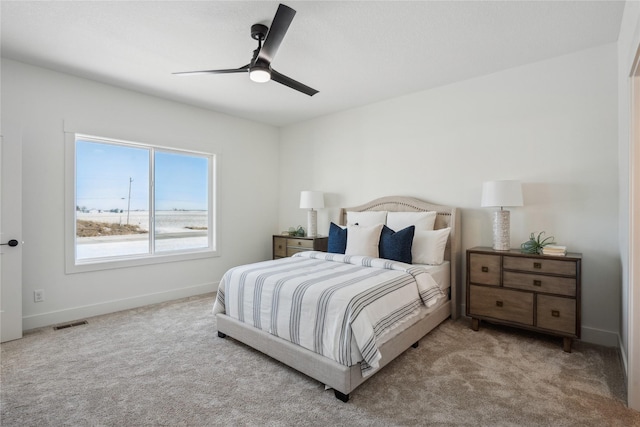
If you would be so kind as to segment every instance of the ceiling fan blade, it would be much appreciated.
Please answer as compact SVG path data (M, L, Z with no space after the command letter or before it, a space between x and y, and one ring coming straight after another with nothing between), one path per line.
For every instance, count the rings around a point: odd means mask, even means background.
M290 78L271 69L271 80L279 83L289 87L293 89L311 96L315 95L318 91L312 88Z
M171 74L178 75L184 75L207 74L222 74L235 73L246 72L250 69L250 64L248 64L240 68L232 69L206 70L197 71L175 72Z
M296 13L294 9L282 4L280 4L275 15L263 45L258 55L258 59L269 64L273 60L286 33Z

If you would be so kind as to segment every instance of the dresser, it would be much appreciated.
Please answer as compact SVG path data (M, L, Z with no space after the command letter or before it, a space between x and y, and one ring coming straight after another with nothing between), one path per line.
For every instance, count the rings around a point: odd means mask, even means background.
M563 350L571 353L572 340L580 337L581 313L581 254L569 253L564 256L548 256L523 253L519 250L497 251L487 247L477 247L467 250L466 315L472 318L472 329L478 331L481 320L522 328L563 337Z
M323 237L319 236L315 237L300 237L281 235L273 235L273 259L289 257L298 252L314 250L327 252L328 244L328 237Z

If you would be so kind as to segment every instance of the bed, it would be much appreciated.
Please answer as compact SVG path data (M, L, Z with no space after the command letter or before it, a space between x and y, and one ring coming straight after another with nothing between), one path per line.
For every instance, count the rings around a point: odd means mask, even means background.
M334 390L335 397L346 403L353 390L410 347L417 347L419 340L449 317L459 317L459 302L461 286L460 265L461 259L458 210L454 207L436 205L418 199L400 196L378 198L363 205L341 209L339 219L341 225L346 226L348 215L359 213L377 215L386 212L435 212L434 230L450 229L444 246L443 261L440 265L409 265L376 258L317 252L300 253L293 257L237 267L228 271L221 282L214 306L219 338L231 337L317 380ZM365 335L370 332L370 326L358 323L361 318L369 319L370 315L344 315L344 319L334 314L326 317L330 330L334 323L350 321L347 335L334 338L331 334L338 334L338 330L312 334L301 320L299 330L290 330L271 313L264 314L258 298L268 277L275 277L274 283L279 283L276 293L287 287L285 279L302 283L309 289L313 273L320 278L313 282L331 289L342 288L330 281L341 274L374 275L383 277L386 284L393 283L395 296L416 291L422 302L404 319L378 335L367 337L366 344L351 335L357 335L361 329ZM238 276L244 280L254 272L259 270L261 279L251 285L241 284L254 287L238 290L232 283ZM247 301L237 304L234 295L243 295L257 305L251 310L239 310ZM309 317L306 312L312 304L298 309L297 316L304 318ZM361 271L366 265L373 273ZM314 301L315 306L320 307L324 302ZM414 285L405 285L410 280L415 280ZM398 307L407 305L397 300ZM274 311L285 311L281 306ZM375 348L369 349L372 341ZM390 214L396 217L404 214ZM287 313L288 319L294 314Z

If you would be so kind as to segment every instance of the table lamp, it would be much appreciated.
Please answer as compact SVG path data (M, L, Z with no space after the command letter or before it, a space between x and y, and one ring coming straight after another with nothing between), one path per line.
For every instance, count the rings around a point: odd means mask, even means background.
M307 216L308 223L307 232L307 236L312 237L317 237L317 211L313 209L324 208L324 197L322 192L318 191L302 191L300 198L300 209L309 209Z
M495 210L493 218L493 249L501 251L510 250L510 212L503 207L512 207L523 206L523 200L521 182L513 180L504 180L502 181L492 181L484 182L483 185L481 207L500 207L500 210Z

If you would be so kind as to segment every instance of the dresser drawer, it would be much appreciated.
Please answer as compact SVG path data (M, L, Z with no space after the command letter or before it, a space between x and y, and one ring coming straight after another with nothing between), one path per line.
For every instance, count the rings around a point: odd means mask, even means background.
M555 260L527 257L519 257L505 256L503 260L503 269L513 270L528 271L536 273L548 273L565 275L574 277L577 275L577 271L576 263L571 261Z
M537 326L541 328L576 335L576 300L568 298L558 297L543 295L537 295Z
M495 288L471 285L469 290L470 294L469 298L470 302L469 315L485 316L497 319L515 322L527 325L533 325L533 293L516 291L499 288Z
M498 255L489 255L470 253L469 272L471 283L499 286L500 284L500 271L501 257Z
M273 235L273 259L275 259L292 256L298 252L315 250L327 252L328 241L328 237L324 236L320 236L301 238L293 236L281 235Z
M288 239L288 246L291 248L305 248L308 250L312 250L314 245L313 240L303 239Z
M273 240L273 256L276 257L286 257L287 255L287 239L283 237L274 237Z
M294 255L295 253L307 251L311 250L311 249L303 247L294 247L290 246L288 247L287 248L287 256L290 257Z
M506 287L539 292L571 296L576 296L576 278L539 275L534 274L505 271L503 274L503 286Z

